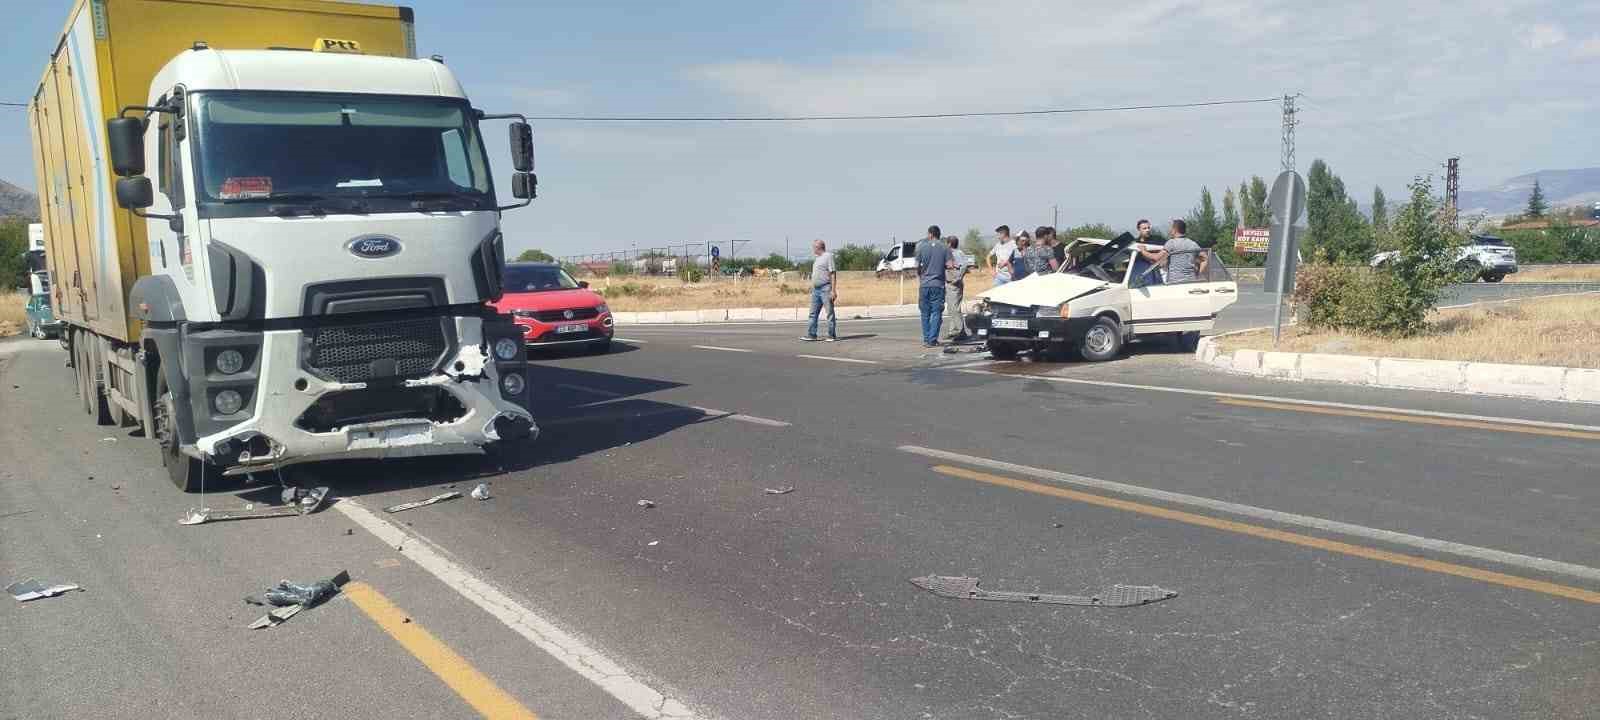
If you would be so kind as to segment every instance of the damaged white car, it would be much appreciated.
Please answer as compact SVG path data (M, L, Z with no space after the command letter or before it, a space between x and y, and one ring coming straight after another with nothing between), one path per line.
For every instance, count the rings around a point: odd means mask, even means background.
M1027 349L1039 354L1074 349L1087 361L1105 361L1117 357L1129 342L1156 337L1177 339L1185 349L1192 349L1202 331L1211 329L1219 312L1238 300L1238 285L1208 248L1205 252L1204 270L1196 281L1173 284L1165 283L1161 268L1155 267L1134 249L1136 238L1127 232L1113 240L1081 238L1069 245L1067 262L1056 272L1039 274L991 289L963 304L968 328L984 340L995 359L1010 359Z

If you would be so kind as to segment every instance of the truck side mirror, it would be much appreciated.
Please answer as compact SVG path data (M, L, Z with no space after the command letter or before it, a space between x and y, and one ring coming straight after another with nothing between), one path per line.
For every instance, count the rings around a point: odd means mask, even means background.
M509 127L510 144L513 168L517 173L531 173L534 169L533 143L531 127L527 122L512 122Z
M536 197L537 176L529 172L517 172L512 177L512 194L516 199L525 200L530 200Z
M141 210L153 206L153 191L151 182L148 177L140 175L118 178L115 191L117 203L120 207L130 210Z
M113 169L117 175L125 178L143 175L145 170L145 158L143 138L145 129L145 121L139 118L120 117L107 120L107 136Z

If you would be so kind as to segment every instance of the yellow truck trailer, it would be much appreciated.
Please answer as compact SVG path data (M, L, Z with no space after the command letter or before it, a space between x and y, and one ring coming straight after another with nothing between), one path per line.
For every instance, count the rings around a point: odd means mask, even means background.
M441 58L417 59L412 11L404 7L318 0L77 0L28 108L53 294L85 410L104 424L140 424L159 443L174 484L196 488L207 473L238 475L323 459L480 452L509 435L528 437L532 426L525 381L503 357L486 357L482 349L508 337L522 358L521 335L485 304L498 298L504 261L498 221L503 210L526 205L533 193L531 133L525 121L512 123L513 193L523 203L499 207L478 123L519 117L475 110Z

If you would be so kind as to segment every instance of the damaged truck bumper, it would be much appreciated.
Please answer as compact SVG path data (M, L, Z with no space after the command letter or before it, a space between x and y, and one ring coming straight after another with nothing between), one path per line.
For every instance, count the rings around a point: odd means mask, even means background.
M534 440L539 431L528 408L531 403L520 333L514 324L475 316L441 317L435 346L428 335L417 340L415 325L388 337L365 326L340 326L333 331L305 329L263 331L253 367L258 379L248 398L247 418L197 438L186 451L234 476L323 460L400 458L460 454L481 454L494 442ZM513 337L518 351L509 361L492 357L495 339ZM192 385L190 392L202 398L214 393Z

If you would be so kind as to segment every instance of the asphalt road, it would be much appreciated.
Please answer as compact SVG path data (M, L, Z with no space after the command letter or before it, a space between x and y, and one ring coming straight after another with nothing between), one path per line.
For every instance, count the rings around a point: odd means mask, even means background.
M0 343L0 457L0 577L79 582L87 591L0 608L0 716L323 717L497 717L522 708L542 718L603 718L666 714L714 718L1594 717L1600 702L1600 506L1593 407L1249 380L1210 373L1155 343L1113 364L992 363L982 354L923 351L911 322L848 321L839 344L800 344L795 325L627 328L610 356L542 355L532 365L544 436L498 465L470 459L341 464L321 471L345 503L313 516L180 527L175 518L197 501L167 486L151 442L92 424L75 406L59 349L33 340ZM983 589L1088 595L1118 584L1159 586L1180 593L1163 603L1120 609L938 598L907 582L924 574L981 577ZM271 630L243 630L256 613L239 599L280 579L312 580L346 568L364 586ZM369 522L367 510L490 481L490 501L456 500ZM438 644L421 646L369 602L380 592Z

